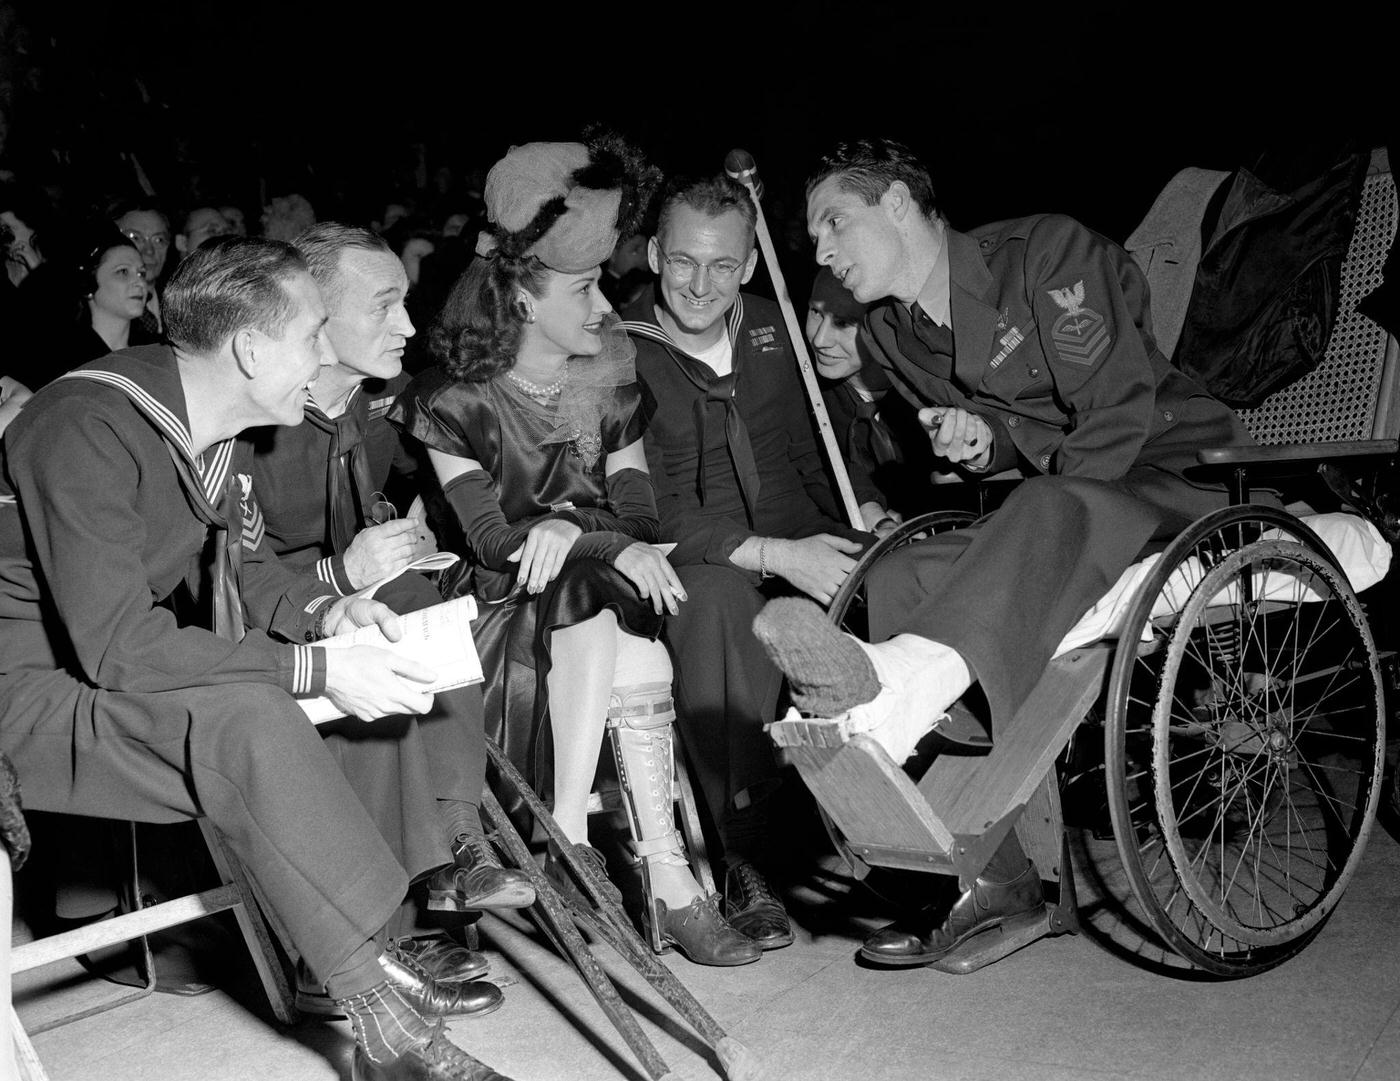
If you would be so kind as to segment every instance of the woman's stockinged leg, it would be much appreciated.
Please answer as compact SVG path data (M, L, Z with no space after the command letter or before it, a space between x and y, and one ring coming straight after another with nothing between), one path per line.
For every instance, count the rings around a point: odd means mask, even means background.
M553 814L558 824L572 844L587 844L587 802L596 772L616 664L618 634L616 616L609 610L581 623L553 631L550 644L551 668L546 678L554 749Z

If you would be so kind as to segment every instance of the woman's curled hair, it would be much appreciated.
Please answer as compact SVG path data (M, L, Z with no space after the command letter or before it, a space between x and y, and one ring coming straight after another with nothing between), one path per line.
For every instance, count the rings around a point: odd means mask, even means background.
M431 356L454 378L464 382L485 382L511 367L518 353L527 313L517 294L522 289L537 297L543 294L549 270L535 256L511 256L499 251L475 258L454 285L442 309L430 328L428 346Z

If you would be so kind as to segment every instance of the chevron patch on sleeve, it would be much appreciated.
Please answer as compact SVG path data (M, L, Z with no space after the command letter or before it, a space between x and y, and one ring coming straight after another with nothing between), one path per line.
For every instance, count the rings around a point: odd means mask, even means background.
M252 478L245 474L237 474L237 478L242 490L240 497L240 507L242 523L242 544L249 551L254 551L261 545L265 535L265 525L260 507L252 491Z
M1092 366L1113 342L1110 328L1104 317L1083 305L1085 294L1084 282L1080 280L1072 286L1047 290L1050 297L1063 311L1052 327L1051 338L1060 360L1084 366Z

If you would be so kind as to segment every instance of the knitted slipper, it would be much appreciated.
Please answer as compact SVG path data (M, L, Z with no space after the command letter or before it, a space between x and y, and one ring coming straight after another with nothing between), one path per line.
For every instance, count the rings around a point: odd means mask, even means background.
M880 683L870 659L857 641L830 622L817 604L805 598L785 597L771 600L754 619L753 631L772 661L788 678L793 703L800 711L820 717L835 717L862 703L872 701L880 691Z

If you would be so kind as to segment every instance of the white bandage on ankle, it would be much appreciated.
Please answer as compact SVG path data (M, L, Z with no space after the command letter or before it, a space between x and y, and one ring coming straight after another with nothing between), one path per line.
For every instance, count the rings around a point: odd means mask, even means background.
M972 685L971 673L963 657L950 647L916 635L904 634L874 645L856 641L869 657L882 689L875 699L852 708L840 723L847 735L859 732L869 736L886 748L894 762L901 763L912 754L918 741L946 717L948 708Z

